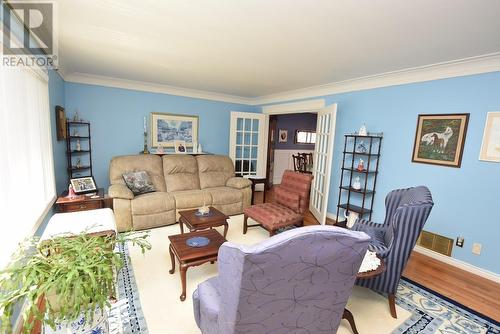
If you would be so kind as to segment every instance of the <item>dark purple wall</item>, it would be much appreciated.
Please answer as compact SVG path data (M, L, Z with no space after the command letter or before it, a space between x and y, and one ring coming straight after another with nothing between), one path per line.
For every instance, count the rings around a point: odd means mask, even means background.
M313 150L315 145L311 144L295 144L295 131L299 129L316 130L317 114L311 113L302 113L300 114L293 114L277 115L277 129L275 137L275 142L276 144L275 149L292 149ZM284 129L288 130L288 142L284 143L280 143L278 139L279 131L280 129Z

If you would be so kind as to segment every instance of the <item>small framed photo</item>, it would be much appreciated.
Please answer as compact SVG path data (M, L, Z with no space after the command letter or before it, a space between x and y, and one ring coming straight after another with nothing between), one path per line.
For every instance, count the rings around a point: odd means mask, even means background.
M469 118L468 112L463 114L425 114L418 115L417 126L412 161L415 162L460 168Z
M279 132L279 142L281 142L286 143L288 140L288 130L280 129Z
M93 177L91 176L87 176L85 177L81 177L69 179L74 191L77 195L90 193L95 192L97 192L97 189L95 181Z
M174 145L175 153L178 154L183 154L187 153L187 151L186 142L183 140L174 140Z
M66 133L67 131L66 126L67 128L65 110L62 106L56 105L55 109L56 115L56 119L57 139L58 141L66 139L67 135Z

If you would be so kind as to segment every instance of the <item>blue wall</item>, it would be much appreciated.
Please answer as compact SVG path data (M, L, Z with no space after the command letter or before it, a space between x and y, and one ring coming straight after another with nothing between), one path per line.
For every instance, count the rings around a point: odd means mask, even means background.
M379 177L377 183L373 220L383 222L385 212L384 201L385 196L391 189L422 185L429 186L436 204L424 229L453 238L462 235L465 239L464 248L454 247L452 257L496 273L500 273L500 262L497 257L500 251L498 214L495 210L500 197L500 164L478 160L487 111L500 111L500 72L448 79L325 96L327 104L338 103L337 125L330 188L328 211L336 214L344 133L352 133L365 122L370 132L384 132ZM417 119L417 115L428 113L470 113L470 117L461 168L454 168L412 163L411 160ZM471 248L474 242L481 243L483 248L480 256L472 255Z
M317 114L311 113L301 113L299 114L292 114L278 115L276 116L277 122L277 130L275 136L276 149L285 149L308 150L313 150L315 145L307 144L295 144L295 136L296 130L316 130ZM288 130L288 141L285 143L279 141L279 131L280 129Z
M92 140L92 155L95 180L98 186L106 188L109 183L108 171L110 158L119 155L138 154L143 148L143 117L147 117L149 126L149 117L151 112L158 112L178 114L199 115L199 140L205 152L220 154L229 154L229 137L230 111L255 111L260 108L250 106L156 93L153 93L66 82L65 87L66 114L71 118L77 109L80 117L91 122Z
M52 140L54 160L54 165L56 180L56 185L57 193L60 194L63 190L67 188L67 170L66 172L67 165L65 157L66 147L66 140L57 141L57 135L55 107L56 105L65 106L65 98L64 94L65 90L65 83L56 71L50 70L49 73L49 96L51 116L52 132Z

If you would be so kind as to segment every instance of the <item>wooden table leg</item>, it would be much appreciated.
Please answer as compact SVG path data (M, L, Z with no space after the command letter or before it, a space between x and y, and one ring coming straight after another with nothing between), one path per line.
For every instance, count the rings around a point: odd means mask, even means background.
M353 315L352 314L349 310L346 309L345 308L342 317L342 319L346 319L349 323L354 334L359 334L356 327Z
M169 269L169 273L172 274L175 272L175 261L174 254L172 250L172 246L170 244L169 249L169 250L171 261L171 267L172 267L170 271Z
M187 267L182 265L180 265L180 272L182 288L182 292L180 296L180 299L181 301L185 301L186 297L186 275Z
M182 216L179 220L181 234L184 234L184 222Z
M226 221L224 225L224 229L223 236L225 240L227 235L228 229L228 224Z
M252 192L251 197L251 205L255 204L254 203L254 199L255 187L255 183L252 179L251 181L252 182L251 189Z
M395 296L394 294L390 294L389 293L388 298L390 309L391 316L394 318L397 318L397 314L395 304Z
M261 203L266 203L266 185L264 182L263 195L263 202Z

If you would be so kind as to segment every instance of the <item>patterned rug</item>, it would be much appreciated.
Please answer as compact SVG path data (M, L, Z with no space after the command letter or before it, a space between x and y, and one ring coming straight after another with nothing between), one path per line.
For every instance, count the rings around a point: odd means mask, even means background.
M412 313L412 316L391 333L395 334L500 334L500 324L461 305L408 279L403 278L400 283L396 299L398 305ZM128 258L128 250L126 246L118 248L120 252L127 256L125 267L118 273L118 302L114 304L110 314L110 331L114 334L147 334L148 330L142 311L132 266Z
M416 333L425 334L435 333L446 334L456 333L461 334L500 334L500 325L499 323L439 294L405 278L400 281L396 298L396 303L403 308L411 312L412 316L397 329L392 332L397 333L412 334Z

